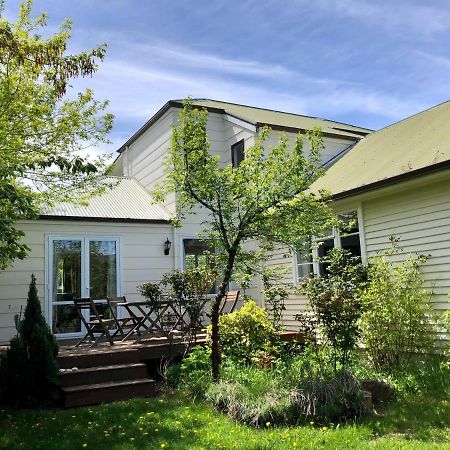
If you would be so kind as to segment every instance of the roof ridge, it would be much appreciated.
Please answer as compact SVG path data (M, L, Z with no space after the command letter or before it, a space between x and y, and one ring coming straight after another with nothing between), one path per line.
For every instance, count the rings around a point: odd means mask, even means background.
M425 113L427 113L448 103L450 103L450 99L449 99L425 109L404 118L396 121L377 130L376 130L372 133L370 133L363 138L367 139L373 136L377 136L379 133L391 128L403 122L405 122L416 117L421 115Z

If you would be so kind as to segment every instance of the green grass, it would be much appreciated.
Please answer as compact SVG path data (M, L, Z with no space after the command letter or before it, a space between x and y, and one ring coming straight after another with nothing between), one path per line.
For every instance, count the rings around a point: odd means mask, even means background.
M139 399L95 407L53 411L49 410L0 411L0 448L57 450L86 448L99 450L134 449L243 449L247 450L308 448L315 449L336 449L393 448L397 449L432 448L450 448L450 399L431 397L408 398L391 404L384 413L369 418L359 423L336 426L328 424L327 428L312 426L274 428L268 425L264 430L258 430L234 423L226 417L216 412L204 402L192 402L177 393L165 395L158 399Z

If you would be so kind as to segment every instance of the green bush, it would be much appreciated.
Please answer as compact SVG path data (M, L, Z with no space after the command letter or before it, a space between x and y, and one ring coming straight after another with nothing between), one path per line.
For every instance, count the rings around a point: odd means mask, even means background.
M382 372L392 373L406 368L414 354L428 352L432 346L433 338L432 319L432 310L429 302L431 293L423 287L423 281L420 270L421 265L427 260L423 257L410 257L402 263L395 265L390 257L390 253L371 259L368 274L368 285L360 297L365 306L365 310L360 319L360 326L362 339L374 368Z
M253 301L249 299L240 309L229 314L222 315L219 320L220 338L219 336L222 353L225 358L233 358L246 364L250 364L254 363L264 365L270 365L271 363L278 354L279 336L276 329L270 319L268 313L265 309L260 307ZM208 334L209 336L212 328L208 327Z
M16 407L21 406L31 406L54 403L58 399L59 372L56 358L58 351L58 346L55 338L48 326L42 313L41 306L38 296L35 278L32 274L28 297L23 320L19 323L17 336L11 340L6 356L2 358L0 367L1 385L0 385L2 401L7 404Z
M351 355L356 345L359 336L358 321L362 312L363 305L360 299L360 292L364 288L367 278L367 269L360 261L360 257L353 257L349 251L337 249L333 249L327 256L327 263L326 274L305 280L300 286L300 291L307 295L310 307L319 326L319 330L332 350L336 369L338 361L344 367L350 362ZM302 323L306 320L306 313L296 316Z
M184 358L181 363L173 364L167 369L166 378L169 386L178 388L185 391L193 398L203 398L208 387L212 383L211 370L211 351L209 347L195 346L187 357Z

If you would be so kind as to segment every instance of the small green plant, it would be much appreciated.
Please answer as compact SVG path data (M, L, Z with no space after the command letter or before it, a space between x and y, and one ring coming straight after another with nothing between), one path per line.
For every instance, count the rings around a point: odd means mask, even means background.
M0 368L1 383L0 387L2 401L7 404L16 407L32 406L52 403L57 400L59 379L57 360L58 346L55 338L48 326L42 313L41 306L38 296L36 285L36 278L32 274L23 321L19 322L18 335L11 340L10 345L5 357L2 357Z
M162 291L159 283L152 282L148 282L139 286L138 288L141 295L148 300L149 303L157 303L161 298Z
M185 391L193 398L203 398L208 387L212 381L211 374L211 362L210 364L211 350L207 347L195 346L187 357L184 358L181 363L173 364L167 368L166 379L169 386L181 389Z
M391 373L406 368L414 354L423 353L430 350L433 341L432 310L429 302L431 292L424 288L420 268L427 258L423 256L411 256L400 264L394 264L391 257L393 252L388 252L371 260L368 275L368 284L361 296L361 300L365 306L365 310L360 319L361 337L374 368L379 371Z
M240 309L229 314L222 315L219 322L220 330L220 341L221 349L225 358L233 358L244 363L249 364L255 363L268 364L278 353L279 336L276 329L270 319L268 313L265 309L260 307L252 300L247 300ZM210 327L208 327L208 336L210 336Z
M332 349L336 371L338 362L343 366L348 365L359 336L358 321L363 310L363 304L360 299L360 294L365 285L367 277L367 269L360 261L360 257L353 257L349 251L337 249L333 249L327 256L327 262L326 275L318 276L305 280L300 286L300 291L306 294L315 319L323 336ZM304 321L310 317L306 314L298 314L297 319Z

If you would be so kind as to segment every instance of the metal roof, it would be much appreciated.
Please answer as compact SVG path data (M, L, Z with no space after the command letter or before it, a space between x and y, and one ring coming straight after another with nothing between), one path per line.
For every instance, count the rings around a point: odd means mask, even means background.
M89 204L85 206L69 203L62 203L41 213L41 218L45 219L58 218L94 220L119 221L156 222L168 222L171 217L168 211L162 206L153 203L150 193L139 183L135 179L126 177L108 177L105 181L111 181L111 187L108 187L104 193L93 197L89 200Z
M440 169L448 166L450 161L450 101L443 103L393 124L367 136L359 142L346 154L332 166L328 170L326 174L312 185L312 190L327 189L336 197L345 197L386 184L434 170Z
M244 105L208 99L192 99L194 105L201 106L205 108L210 112L222 114L227 114L257 127L268 124L271 128L289 131L300 131L309 130L315 127L321 127L324 135L346 138L357 140L371 132L372 130L342 123L314 117ZM117 152L121 153L149 128L172 107L178 108L182 108L182 100L170 100L156 113L119 148Z
M280 111L232 103L207 99L194 99L193 104L211 108L223 109L226 113L255 125L262 125L266 124L274 127L300 129L301 130L309 130L315 127L320 127L324 133L328 133L341 136L356 137L360 138L373 130L368 129L320 118Z

